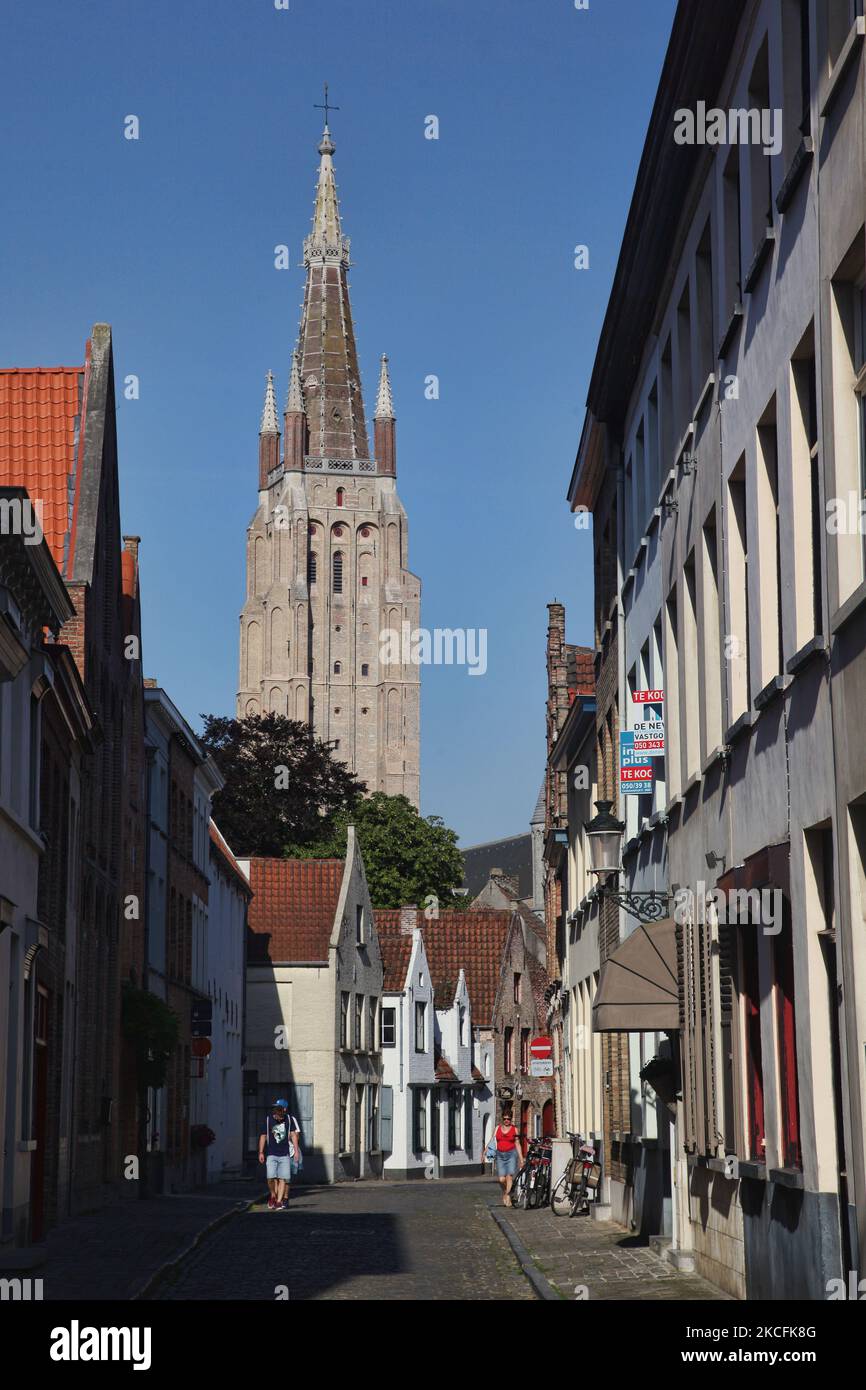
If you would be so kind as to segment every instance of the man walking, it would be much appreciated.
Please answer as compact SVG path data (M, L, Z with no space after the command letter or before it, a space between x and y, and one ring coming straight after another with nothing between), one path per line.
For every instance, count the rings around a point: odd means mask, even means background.
M289 1194L293 1159L296 1166L300 1164L299 1126L296 1118L288 1114L288 1102L282 1099L275 1101L270 1115L266 1118L265 1129L259 1138L259 1163L266 1162L266 1172L270 1195L268 1202L269 1210L287 1210L289 1205Z

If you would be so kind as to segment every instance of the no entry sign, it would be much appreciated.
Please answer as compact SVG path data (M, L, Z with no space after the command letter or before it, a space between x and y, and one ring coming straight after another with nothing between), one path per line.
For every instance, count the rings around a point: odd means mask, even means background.
M530 1045L530 1053L533 1058L541 1060L549 1059L552 1055L552 1039L548 1036L543 1035L531 1040Z

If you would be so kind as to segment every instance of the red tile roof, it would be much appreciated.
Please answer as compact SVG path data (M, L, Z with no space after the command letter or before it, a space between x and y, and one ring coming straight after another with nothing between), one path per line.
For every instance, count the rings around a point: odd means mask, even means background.
M255 895L250 905L248 919L256 940L251 943L250 959L255 963L328 961L329 947L346 861L336 859L316 860L254 858L250 861L250 885Z
M432 985L436 991L445 985L456 991L458 974L463 970L475 1027L491 1027L493 1008L512 913L485 908L471 908L464 912L440 912L438 922L427 922L423 912L416 912L416 923L423 934ZM380 942L399 932L400 920L407 921L407 908L374 913Z
M383 991L400 991L404 988L411 955L413 938L411 931L401 931L401 910L382 910L376 909L374 913L375 926L379 942L383 965Z
M67 538L73 528L73 492L70 486L76 464L76 423L81 411L80 399L85 368L70 367L0 370L0 484L26 487L31 498L42 502L42 527L56 564L65 577L69 572L67 561Z

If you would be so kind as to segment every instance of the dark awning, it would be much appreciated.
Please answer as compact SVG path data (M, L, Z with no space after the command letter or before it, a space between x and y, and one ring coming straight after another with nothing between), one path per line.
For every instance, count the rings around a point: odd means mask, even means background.
M657 922L640 924L602 966L599 985L592 1008L593 1032L675 1030L679 1028L679 1012L675 924L672 917Z

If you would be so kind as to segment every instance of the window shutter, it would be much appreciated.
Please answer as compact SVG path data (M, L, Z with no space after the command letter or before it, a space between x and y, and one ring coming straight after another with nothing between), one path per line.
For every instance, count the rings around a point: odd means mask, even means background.
M718 924L719 1000L721 1053L719 1071L722 1095L720 1099L722 1113L721 1117L725 1151L729 1153L739 1152L734 1106L735 1083L734 1036L734 1003L736 944L735 930L729 922Z
M380 1146L385 1151L390 1153L393 1149L393 1087L382 1087L381 1094L380 1127Z
M303 1148L308 1149L312 1147L314 1142L313 1131L314 1118L313 1101L314 1088L312 1084L300 1084L293 1087L291 1105L292 1112L299 1121L301 1129L301 1143Z
M721 1036L718 935L715 907L706 911L708 920L701 924L703 1015L703 1040L705 1064L705 1151L715 1155L723 1145L720 1112L721 1094L719 1072L723 1053Z

